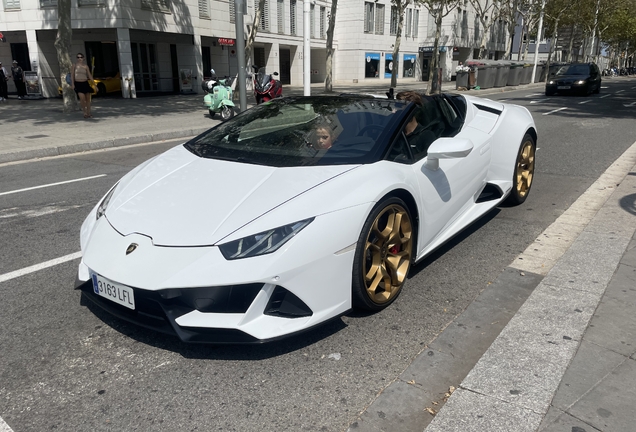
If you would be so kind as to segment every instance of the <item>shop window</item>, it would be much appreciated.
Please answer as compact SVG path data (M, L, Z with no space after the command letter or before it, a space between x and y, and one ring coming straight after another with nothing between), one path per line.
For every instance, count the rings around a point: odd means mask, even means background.
M209 4L209 0L198 0L199 16L201 18L209 19L210 17Z
M57 5L57 0L40 0L40 6L41 8L52 7L56 7Z
M384 5L376 4L375 7L376 7L375 16L375 34L382 35L384 34L385 7Z
M398 14L397 7L395 6L391 6L391 10L390 29L390 35L395 35L397 34L398 22Z
M406 13L405 34L406 37L410 37L412 32L412 9L408 8Z
M403 57L403 77L405 78L409 78L414 77L415 67L416 56L411 54L404 54Z
M211 48L208 46L203 46L201 47L202 51L203 74L205 80L206 79L211 78L211 71L212 67L211 62Z
M385 54L384 77L387 78L391 78L392 76L392 72L395 67L396 71L398 67L398 61L393 61L392 54L393 53L387 53ZM397 73L396 76L398 76Z
M297 11L297 4L296 0L290 0L290 31L291 35L296 35L297 33L296 17Z
M378 53L365 53L365 78L379 78L380 54Z
M19 10L20 8L20 0L4 0L4 9L7 10Z

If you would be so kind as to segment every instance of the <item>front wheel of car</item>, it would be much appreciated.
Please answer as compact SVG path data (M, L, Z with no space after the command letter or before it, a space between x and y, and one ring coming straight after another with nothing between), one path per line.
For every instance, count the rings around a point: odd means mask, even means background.
M556 93L553 91L546 90L545 92L545 96L552 96Z
M378 311L387 307L397 298L405 282L412 260L414 245L414 232L411 215L407 205L400 199L396 197L390 197L376 204L366 220L357 243L353 267L352 284L352 301L355 308L371 311Z
M532 185L535 165L535 158L536 144L534 139L531 135L526 133L523 138L517 157L514 170L512 190L506 201L507 204L516 205L522 204L526 199L530 191Z

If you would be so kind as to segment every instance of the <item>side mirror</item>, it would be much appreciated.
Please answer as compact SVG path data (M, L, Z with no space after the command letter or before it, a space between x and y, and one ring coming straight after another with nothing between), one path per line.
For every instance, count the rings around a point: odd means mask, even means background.
M470 154L474 147L473 143L468 138L439 138L430 146L428 150L426 166L428 169L435 170L439 169L439 159L463 158Z

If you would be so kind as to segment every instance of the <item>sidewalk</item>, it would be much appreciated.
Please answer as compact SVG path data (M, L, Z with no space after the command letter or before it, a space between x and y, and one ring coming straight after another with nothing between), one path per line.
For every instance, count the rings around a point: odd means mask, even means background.
M14 97L0 104L0 125L2 132L0 147L0 163L38 158L105 148L195 136L217 124L220 120L211 120L203 104L203 95L168 95L130 99L109 97L93 99L92 107L93 119L84 119L81 112L63 114L61 99L27 100L18 100ZM388 89L388 82L373 84L334 85L334 94L351 92L384 94ZM427 83L414 82L397 86L396 91L425 89ZM284 95L303 95L303 87L284 87ZM501 92L502 88L486 90L472 90L464 93L483 95ZM324 94L324 84L314 84L311 88L312 95ZM444 91L455 90L455 83L444 83ZM253 97L248 97L248 106L253 106ZM533 84L527 86L542 86L542 84ZM514 89L508 86L506 90Z

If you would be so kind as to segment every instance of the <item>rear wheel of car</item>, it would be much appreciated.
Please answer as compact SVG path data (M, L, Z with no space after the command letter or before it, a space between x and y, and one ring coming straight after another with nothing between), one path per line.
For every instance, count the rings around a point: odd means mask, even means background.
M534 138L529 134L525 134L520 147L516 161L513 177L513 184L512 191L506 200L507 204L518 205L525 201L530 191L532 184L535 165L535 158L536 144Z
M234 115L234 109L233 111L232 107L226 106L224 105L221 111L221 116L224 121L225 121L233 117Z
M97 87L98 95L101 96L105 96L106 94L106 88L104 84L102 83L98 83Z
M354 307L370 311L377 311L383 309L392 303L398 296L405 282L412 260L414 244L414 234L411 215L407 205L400 198L392 197L384 200L374 206L364 225L356 247L353 269L352 282L352 299Z

